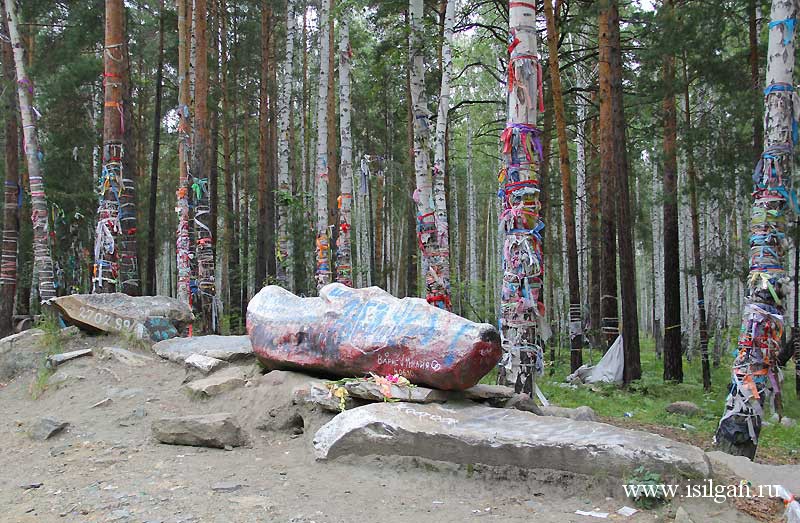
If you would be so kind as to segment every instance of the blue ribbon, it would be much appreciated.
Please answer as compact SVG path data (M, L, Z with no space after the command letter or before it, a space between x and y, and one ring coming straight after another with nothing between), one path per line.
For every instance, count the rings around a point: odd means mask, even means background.
M796 20L795 18L788 18L790 19L779 20L773 21L769 23L769 29L772 29L778 26L784 25L786 29L782 42L784 46L789 45L793 37Z

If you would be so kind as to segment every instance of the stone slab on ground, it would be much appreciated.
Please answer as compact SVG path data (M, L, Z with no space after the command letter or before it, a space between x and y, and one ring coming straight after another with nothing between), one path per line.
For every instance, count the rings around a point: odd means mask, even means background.
M57 311L66 322L90 332L99 332L132 334L142 339L163 340L177 336L195 319L188 306L177 299L161 296L143 296L135 297L120 293L108 293L106 294L76 294L54 298L45 303Z
M341 402L340 398L332 395L330 391L321 380L315 380L307 385L295 388L292 393L294 402L315 405L326 411L337 413L341 412ZM355 408L356 404L350 395L344 397L344 405L345 409ZM276 373L282 371L272 371Z
M247 380L247 374L246 370L240 367L231 367L207 377L195 380L190 382L184 386L184 390L191 396L197 398L210 398L244 386Z
M246 438L237 420L230 413L218 413L207 415L195 415L172 418L164 418L154 421L152 425L152 433L155 439L162 443L178 445L199 446L216 448L237 447L246 444Z
M177 363L184 364L189 357L196 354L230 362L248 358L253 356L253 350L248 336L229 336L210 335L187 338L176 338L156 343L153 347L153 351L161 357Z
M93 355L100 360L108 360L112 359L120 362L126 365L134 367L142 367L153 363L155 360L151 357L118 347L97 347L92 349Z
M665 410L669 413L680 414L688 416L693 416L698 414L702 411L695 403L687 401L678 401L670 404L665 407Z
M478 384L463 391L464 398L475 401L492 400L509 400L514 394L514 388L502 385Z
M44 337L44 331L40 329L31 329L0 339L0 382L5 382L25 373L36 369L46 352L42 344Z
M637 467L669 475L679 475L697 478L707 477L712 470L703 451L696 447L648 433L615 427L607 424L536 415L511 409L497 409L483 406L452 404L414 404L402 403L376 403L346 411L322 427L313 438L317 459L331 459L346 455L402 455L464 464L479 463L488 465L551 469L590 475L601 474L621 478Z
M796 496L800 496L800 464L794 465L772 465L753 462L743 456L735 456L719 451L711 451L706 454L715 470L726 468L739 478L750 481L752 485L782 485Z
M228 363L223 360L199 354L191 354L185 361L186 366L192 368L199 370L204 373L208 374Z
M402 386L392 385L390 391L390 395L388 399L397 400L413 403L439 403L447 401L449 395L443 391L420 386ZM344 386L350 395L354 397L370 401L384 401L386 398L382 392L380 386L376 383L372 381L360 381L345 382Z
M51 417L44 417L35 421L28 430L28 434L31 439L38 441L44 441L58 434L68 427L69 423L61 421Z

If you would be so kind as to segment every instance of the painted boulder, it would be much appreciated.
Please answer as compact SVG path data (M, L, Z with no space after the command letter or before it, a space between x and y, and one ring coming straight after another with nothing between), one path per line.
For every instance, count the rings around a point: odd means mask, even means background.
M424 299L412 298L398 299L376 287L354 289L335 283L322 287L319 297L301 298L277 286L264 287L249 303L247 314L247 328L256 357L270 369L301 370L344 377L359 376L373 372L380 375L401 374L413 383L445 390L462 390L473 386L496 365L502 353L499 333L492 325L475 323L430 305Z

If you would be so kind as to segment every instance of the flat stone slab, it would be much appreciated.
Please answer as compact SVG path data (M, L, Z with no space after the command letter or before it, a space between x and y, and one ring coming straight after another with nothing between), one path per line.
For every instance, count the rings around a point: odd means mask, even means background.
M28 434L31 439L38 441L44 441L58 434L68 427L69 423L61 421L51 417L44 417L37 420L33 423L28 431Z
M24 373L37 369L42 359L46 355L42 342L44 338L44 332L40 329L31 329L0 339L0 382L6 382Z
M229 336L210 335L187 338L176 338L156 343L153 347L153 351L161 357L177 363L184 364L189 357L196 354L230 362L248 358L253 356L253 350L248 336Z
M597 416L594 410L587 406L582 406L575 408L569 408L549 405L539 407L539 414L543 416L551 416L567 418L579 421L597 421Z
M245 385L247 377L246 372L240 368L231 368L204 378L199 379L191 382L184 386L184 390L191 396L197 398L208 398L222 394Z
M152 425L152 432L155 439L162 443L178 445L199 446L216 448L237 447L246 444L246 437L234 416L228 413L219 413L208 415L198 415L170 418L164 418L154 421Z
M278 286L265 286L249 303L247 313L247 330L258 360L269 369L296 370L344 377L363 376L372 372L382 376L400 374L413 383L443 390L462 390L473 386L496 365L502 354L500 335L492 325L476 323L431 305L419 298L396 298L378 287L355 289L337 283L323 286L318 297L307 298L299 297Z
M351 396L370 401L384 401L387 399L398 400L413 403L424 403L443 402L447 401L449 395L445 392L420 386L405 386L391 385L388 398L383 393L380 386L376 383L371 381L353 381L344 383L345 388Z
M551 469L589 475L600 474L622 478L639 466L654 472L698 478L708 477L712 470L703 451L696 447L648 433L620 428L601 423L571 420L566 418L540 416L516 410L457 404L425 404L395 403L375 403L346 411L322 427L314 437L315 455L319 460L332 459L346 455L396 455L417 457L463 464L480 463L488 465Z
M511 398L515 392L513 388L501 385L482 384L478 384L463 391L464 398L476 401L491 400L507 400Z
M126 365L134 367L143 367L148 365L154 363L154 359L148 356L117 347L98 347L92 349L93 356L101 360L115 360Z
M177 336L195 319L188 305L176 299L162 296L146 296L134 297L119 293L105 294L76 294L49 299L46 304L54 308L66 322L90 332L122 333L133 334L141 339L162 340Z
M715 469L723 466L727 468L734 474L740 478L750 481L753 486L766 485L782 485L796 496L800 496L800 465L768 465L754 462L743 456L735 456L719 451L712 451L706 453Z

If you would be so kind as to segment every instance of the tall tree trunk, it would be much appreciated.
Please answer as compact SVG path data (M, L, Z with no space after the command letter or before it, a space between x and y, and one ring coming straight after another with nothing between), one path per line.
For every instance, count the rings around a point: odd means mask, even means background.
M233 57L229 50L227 4L226 0L220 0L220 24L221 32L220 36L222 60L222 123L223 157L226 214L225 219L225 238L224 247L229 256L227 265L230 298L228 312L232 319L232 325L236 318L241 318L242 309L240 310L242 282L240 267L240 262L238 232L238 213L234 206L238 200L238 182L234 188L234 168L232 159L231 128L234 127L233 148L236 149L236 126L232 124L231 107L233 105L234 118L236 118L236 102L231 104L231 94L229 85L231 64ZM238 170L238 157L236 161Z
M795 60L795 22L799 5L791 0L773 0L769 28L765 98L765 150L753 174L754 185L750 231L750 270L747 295L742 316L742 328L739 340L739 352L733 364L734 383L715 439L721 450L753 459L756 453L765 403L773 403L780 417L781 409L781 393L778 378L778 356L784 324L784 304L789 288L782 282L788 278L783 263L785 226L784 215L788 205L785 197L792 189L783 184L792 180L793 153L795 138L793 107L796 99L792 80Z
M748 16L749 56L750 76L753 92L759 101L763 96L761 89L761 80L759 72L758 27L756 0L748 0L748 4L747 8ZM762 113L757 103L756 110L753 115L753 158L759 158L764 148L764 134Z
M467 173L467 238L468 260L468 276L469 294L468 301L473 309L476 307L479 295L479 288L477 287L479 280L479 275L477 243L477 214L476 189L474 184L473 169L473 134L471 121L468 115L466 124L467 126L467 142L466 146L467 154L467 163L466 167Z
M240 309L243 316L246 312L250 297L250 262L251 258L250 245L251 241L250 236L251 201L250 192L251 183L249 145L249 123L250 105L249 100L245 97L244 107L243 128L242 132L243 136L243 158L242 187L241 222L240 228L242 237L241 241L242 259L241 283L242 287Z
M349 17L344 13L340 26L339 63L340 112L341 162L339 171L341 184L341 193L339 197L339 235L337 241L337 281L348 286L353 286L352 273L352 254L350 230L351 226L351 208L353 200L353 162L351 120L351 96L350 73L352 53L349 38Z
M192 184L192 189L195 201L194 224L196 238L195 249L195 258L198 269L198 293L202 314L203 331L216 334L219 328L216 303L215 262L211 224L210 193L210 176L209 153L211 149L210 130L210 120L208 108L209 86L208 47L208 33L207 24L208 12L206 0L193 0L195 4L194 11L195 40L196 44L195 61L195 96L194 101L195 109Z
M600 189L601 203L601 299L602 331L605 336L607 347L611 345L619 334L619 318L617 296L616 210L617 186L616 188L617 157L614 153L614 140L615 136L613 117L612 52L613 45L610 27L612 9L610 0L601 0L598 19L599 37L599 76L600 134L600 178L603 182Z
M329 226L328 197L328 177L329 173L328 140L328 77L331 73L329 60L330 46L329 32L330 0L322 0L319 15L320 19L320 67L318 89L317 112L317 133L316 186L317 190L316 203L316 261L315 278L318 289L329 283L332 276Z
M666 93L663 101L664 135L663 147L664 161L663 192L664 228L663 232L664 244L664 280L665 284L664 297L664 380L683 382L681 340L680 259L679 252L679 235L678 212L676 141L677 129L677 122L675 96L675 56L667 53L663 59L663 85ZM665 6L669 18L674 17L674 0L669 0Z
M95 256L93 291L110 293L122 288L122 281L127 277L122 272L123 259L121 253L123 212L121 208L121 195L125 190L123 178L132 174L124 172L123 159L126 154L124 135L124 106L123 93L125 86L127 71L124 67L124 4L122 0L109 0L105 4L104 86L103 163L102 174L99 178L97 188L100 199L97 214L97 221L94 252ZM133 150L126 153L133 154Z
M337 243L338 235L339 211L337 202L340 192L340 184L337 157L337 120L335 88L335 39L334 16L336 5L336 0L330 0L327 37L328 41L328 52L326 56L328 61L327 92L327 146L328 180L327 195L328 201L329 261L331 274L330 279L335 278L337 261L335 257L334 247Z
M589 231L589 262L590 268L589 281L590 340L593 348L598 348L602 342L601 278L602 267L601 256L601 200L600 196L601 190L601 182L598 150L599 140L599 124L597 116L592 119L591 128L591 135L590 166L588 171L589 213L588 225Z
M34 271L38 277L38 289L40 301L44 301L55 297L54 274L49 239L49 218L43 176L39 161L40 150L33 110L33 91L32 84L26 73L23 47L18 29L15 0L5 0L8 19L9 34L13 51L17 82L17 92L23 132L24 145L31 196L33 236Z
M419 258L417 254L418 239L417 234L418 228L417 211L415 203L410 201L407 213L409 219L406 234L407 256L408 261L406 277L407 287L405 291L405 296L416 296L418 291L418 272ZM416 168L414 156L414 109L411 91L411 71L414 65L410 59L406 69L406 86L407 126L406 130L407 150L410 160L409 165L407 191L413 194L416 188ZM406 26L411 26L407 9L404 14L404 21Z
M414 154L416 181L416 188L413 196L417 206L418 242L422 259L422 271L425 277L426 297L429 303L449 309L449 293L444 280L447 264L443 264L441 250L448 247L439 245L436 223L433 183L430 166L430 114L425 97L424 78L425 71L423 50L424 46L422 29L424 12L422 0L410 0L409 7L410 37L410 61L411 65L410 80L414 128Z
M178 0L178 29L179 61L178 68L179 90L179 110L180 116L179 129L179 187L177 194L178 227L176 237L176 260L178 276L177 287L177 295L178 299L191 306L192 302L190 283L192 278L191 247L189 216L190 212L189 201L191 186L189 178L189 165L192 147L191 140L192 134L190 116L190 76L189 43L191 27L191 11L189 5L190 0Z
M273 196L271 184L271 174L269 170L269 94L269 71L272 10L269 0L263 0L261 12L261 62L259 110L259 166L257 186L257 214L255 276L256 288L260 289L266 282L268 271L268 257L274 256L274 250L269 250L268 239L272 226L269 201Z
M451 46L453 35L455 0L442 0L443 13L443 30L441 76L441 82L435 134L435 147L433 171L433 187L434 213L437 239L438 251L434 256L436 267L436 278L440 287L438 296L428 296L428 301L441 308L452 310L450 291L450 267L449 230L446 187L447 164L446 147L449 106L450 104L450 79L452 72L452 53Z
M612 0L610 23L612 92L612 112L614 136L613 142L616 167L616 188L618 192L616 198L620 269L620 287L622 302L622 330L624 357L624 367L623 380L625 384L641 378L641 369L639 339L639 325L636 292L636 269L634 245L634 217L631 213L631 201L629 193L628 168L626 130L627 126L624 114L622 57L621 51L619 9L617 0Z
M700 230L697 191L697 174L694 160L693 133L689 90L688 67L684 59L684 108L686 131L687 135L685 139L687 162L687 174L690 196L690 202L692 233L693 260L698 310L703 386L705 391L711 391L711 379L708 352L708 338L706 313L704 297L703 273L700 243Z
M156 72L155 101L153 120L152 149L150 176L148 220L147 285L147 294L156 295L156 278L155 274L156 266L156 220L158 185L158 175L160 155L160 144L162 107L164 52L164 26L165 22L164 7L164 0L160 0L159 7L159 34L158 63Z
M2 59L3 71L6 81L4 87L7 91L5 98L5 175L3 217L2 248L0 252L0 338L13 334L13 319L17 279L19 228L19 204L22 194L19 175L19 128L16 95L12 85L15 79L13 50L10 42L4 40L0 45L2 46ZM4 5L0 4L3 30L7 33L7 18Z
M290 119L290 108L292 96L295 23L294 0L287 0L287 14L284 69L281 81L281 90L278 111L278 130L279 136L278 155L278 239L277 258L278 281L292 292L295 288L293 273L293 246L290 236L290 226L291 204L293 196L289 165L289 159L292 152L289 147Z
M571 179L568 136L567 136L564 106L559 67L558 48L559 34L557 30L552 0L544 0L544 13L546 18L550 76L553 100L553 106L559 149L560 166L565 232L569 294L569 318L570 358L571 373L582 365L582 347L583 343L582 320L582 307L580 293L580 283L578 275L578 256L576 236L576 224L574 208L574 197Z
M532 2L510 3L509 12L509 26L511 37L509 52L507 125L501 137L503 157L505 164L501 185L503 203L498 226L504 233L501 303L501 328L506 343L498 379L501 383L513 384L515 389L533 395L535 388L533 377L543 369L542 339L549 328L546 323L543 295L543 266L542 233L544 225L540 218L539 192L542 182L535 167L548 159L539 157L541 147L540 132L536 127L537 113L543 111L542 90L542 68L537 59L536 12Z
M120 81L121 85L121 114L117 115L121 120L124 155L122 157L122 189L119 195L119 222L121 231L118 243L119 259L119 290L127 295L141 295L141 280L138 259L137 228L138 220L136 204L136 180L142 176L138 169L139 162L137 152L137 139L135 131L137 127L134 115L132 99L133 87L126 27L126 13L123 5L121 9L122 25L119 53L121 60L118 66L122 73ZM111 57L106 48L106 61Z

